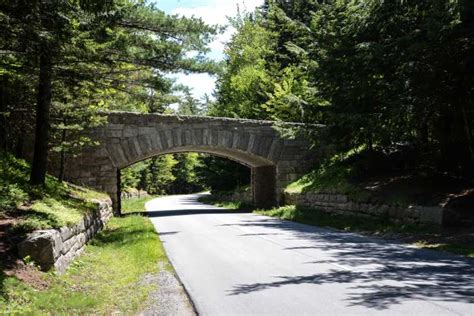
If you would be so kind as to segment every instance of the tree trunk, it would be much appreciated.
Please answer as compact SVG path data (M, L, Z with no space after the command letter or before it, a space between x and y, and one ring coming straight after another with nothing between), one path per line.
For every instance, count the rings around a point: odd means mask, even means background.
M61 143L60 160L59 173L58 178L60 182L63 182L64 180L65 166L65 158L66 152L65 154L64 144L66 140L66 131L64 128L61 133ZM66 123L64 120L64 124L66 125Z
M121 183L121 171L118 167L116 171L117 173L117 193L116 197L117 201L115 206L114 215L118 217L122 216L122 203L121 198L122 200L121 194L122 190Z
M49 138L50 116L50 110L52 94L52 61L46 49L42 49L40 57L40 62L39 66L40 70L39 74L39 78L36 113L36 126L35 137L34 154L30 182L34 185L44 185L46 176Z
M5 100L4 102L5 96L4 87L5 83L3 79L0 78L0 148L6 151L8 150L7 141L7 137L8 137L7 133L6 122L6 109Z
M23 132L19 132L16 142L15 147L15 156L19 158L24 158L23 152L24 138L24 134Z

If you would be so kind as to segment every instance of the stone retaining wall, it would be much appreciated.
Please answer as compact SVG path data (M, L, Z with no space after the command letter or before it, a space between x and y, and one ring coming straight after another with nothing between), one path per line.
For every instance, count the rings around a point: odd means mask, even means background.
M394 222L408 224L420 224L443 225L446 210L440 206L430 207L412 205L407 207L358 202L352 201L347 195L331 193L332 194L322 193L291 193L285 192L284 197L285 204L296 205L303 208L308 208L321 210L329 213L340 214L364 217L383 218L387 218Z
M86 243L98 232L105 226L105 224L113 214L111 201L101 201L97 203L97 210L87 215L77 224L71 227L63 227L59 229L39 230L29 234L25 240L18 245L18 251L21 258L29 257L44 270L48 270L53 268L60 273L65 272L72 260L82 253L85 248Z
M146 191L138 190L126 190L121 192L121 199L129 199L145 197L149 195Z
M233 191L234 192L227 192L213 193L212 196L216 198L216 199L220 201L235 202L241 202L245 204L251 205L253 202L252 191L251 193L250 187L246 189Z

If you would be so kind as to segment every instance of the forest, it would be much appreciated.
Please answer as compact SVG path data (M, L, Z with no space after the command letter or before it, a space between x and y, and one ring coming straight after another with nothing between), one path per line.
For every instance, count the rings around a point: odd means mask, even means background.
M23 156L23 136L29 132L36 134L31 183L38 186L44 183L49 156L56 155L63 161L84 147L94 145L81 131L104 123L104 112L112 110L189 115L203 115L299 122L307 124L324 124L327 128L311 136L315 147L323 140L333 148L327 161L334 163L334 157L347 157L351 153L351 170L358 174L388 170L447 174L456 178L472 179L474 171L474 3L469 0L267 0L254 12L242 11L228 22L236 31L226 46L224 63L217 63L207 58L208 46L222 26L209 25L201 19L169 16L160 10L160 3L134 0L91 1L87 0L12 0L0 2L0 144L2 149ZM249 183L248 169L231 162L201 154L190 153L156 157L122 170L123 187L143 189L152 194L186 193L209 189L229 189ZM218 76L215 94L197 101L187 87L179 86L165 75L178 72L191 73L207 72Z

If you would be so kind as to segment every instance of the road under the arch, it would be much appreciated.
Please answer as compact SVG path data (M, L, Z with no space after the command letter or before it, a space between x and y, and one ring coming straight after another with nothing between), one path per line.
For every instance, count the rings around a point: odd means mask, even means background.
M200 315L365 315L379 314L388 315L474 315L474 261L438 252L417 249L399 244L349 233L314 227L246 213L234 213L197 202L199 195L159 197L146 205L148 213L158 232L170 259L178 275L189 294Z

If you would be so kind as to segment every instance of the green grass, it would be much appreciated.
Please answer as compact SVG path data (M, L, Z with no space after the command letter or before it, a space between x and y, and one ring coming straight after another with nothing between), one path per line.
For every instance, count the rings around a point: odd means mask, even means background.
M316 169L288 185L285 190L290 193L319 192L335 192L348 195L358 200L368 199L369 193L361 188L351 180L356 177L359 171L357 166L351 162L351 158L358 154L363 148L349 151L347 153L333 156L332 158L323 163Z
M395 224L387 220L379 219L363 218L354 216L330 214L322 211L311 209L301 209L293 205L289 205L268 210L254 210L257 214L269 216L315 226L333 228L346 231L383 236L396 236L405 237L409 236L411 240L417 240L410 243L420 248L445 251L474 258L474 245L445 242L441 243L426 241L426 237L438 235L442 229L432 226L409 225Z
M85 253L75 260L65 275L59 277L53 273L44 274L44 279L50 284L47 290L37 290L13 277L7 277L0 273L0 314L28 314L32 315L45 314L132 314L142 309L145 301L154 286L139 284L143 277L148 274L152 274L158 272L158 262L164 262L168 265L167 257L150 221L143 217L134 215L121 218L113 218L109 223L107 229L99 234L87 247Z
M292 205L288 205L268 210L255 210L255 213L264 215L316 226L333 228L346 231L363 232L371 232L375 234L401 233L430 232L436 231L437 227L395 224L387 220L367 218L347 215L337 215L324 212L319 210L309 209L302 209Z
M419 240L413 244L419 248L428 249L440 251L444 251L465 256L472 258L474 258L474 246L465 244L448 243L444 243L428 242L423 240Z
M396 224L387 220L371 218L366 218L346 215L332 214L318 210L312 209L305 209L299 208L294 205L288 205L267 210L254 210L253 212L258 214L320 227L326 227L351 232L381 236L391 236L410 237L411 243L419 248L429 249L441 251L445 251L474 258L474 245L464 244L453 242L440 243L426 240L426 237L435 236L441 232L441 228L434 226ZM211 195L200 199L201 202L210 204L234 210L242 209L241 203L235 202L220 201ZM250 209L248 205L244 209Z
M144 197L127 199L122 200L122 214L127 214L144 212L145 210L145 204L150 201L158 197L156 196L148 196Z
M36 229L58 228L64 226L70 226L76 223L82 218L84 214L96 209L95 200L109 198L106 194L83 188L59 181L55 178L51 176L47 176L45 187L31 186L29 182L30 166L23 160L15 158L8 154L0 153L0 214L16 217L17 221L13 228L17 234L29 232Z

